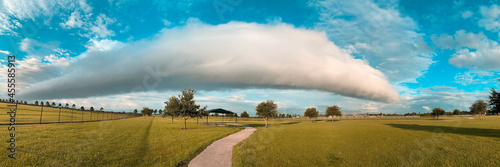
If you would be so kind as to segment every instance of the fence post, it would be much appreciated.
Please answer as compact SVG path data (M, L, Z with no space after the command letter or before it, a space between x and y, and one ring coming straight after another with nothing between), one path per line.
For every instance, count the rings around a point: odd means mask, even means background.
M84 117L84 110L82 110L82 122L84 122L84 119L83 121Z
M72 110L71 122L74 122L72 121L73 119L73 107L72 109L71 112Z
M90 110L91 114L90 115L90 121L92 121L92 110Z
M40 125L42 123L42 119L43 107L43 103L42 105L41 110L40 121Z

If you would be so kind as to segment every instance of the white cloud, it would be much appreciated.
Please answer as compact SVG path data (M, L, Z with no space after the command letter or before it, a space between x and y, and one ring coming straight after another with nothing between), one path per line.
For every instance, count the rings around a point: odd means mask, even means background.
M8 51L0 50L0 53L7 54L5 55L10 55L10 52Z
M79 11L74 11L67 20L66 22L62 23L60 23L61 27L68 29L75 28L81 28L83 26L84 22L82 21L82 17Z
M430 107L426 106L422 106L422 108L428 111L432 110L431 109Z
M13 19L9 16L5 14L0 11L0 22L3 24L0 24L0 35L14 35L18 34L13 30L15 29L19 27L20 27L20 25L18 21Z
M465 20L465 18L469 18L474 14L470 11L466 11L462 12L462 16Z
M190 23L183 27L164 29L153 41L142 41L115 48L88 51L84 57L71 64L66 75L42 82L34 83L20 95L26 98L69 98L108 95L130 92L134 87L143 85L143 90L177 90L182 88L191 87L202 90L213 90L233 88L265 87L272 88L316 89L333 92L347 96L387 102L394 102L399 100L398 94L389 83L383 73L371 67L364 61L355 59L351 56L342 52L338 47L327 39L325 34L313 31L294 28L287 24L271 25L263 25L252 23L229 22L231 23L214 26L198 23Z
M108 17L104 14L99 14L101 15L98 15L94 23L95 24L91 26L90 29L92 33L93 34L102 38L104 38L110 36L114 36L115 34L115 32L111 30L108 29L108 26L116 22L116 19Z
M464 86L478 84L485 84L492 80L492 76L493 77L495 73L494 72L480 71L467 71L469 72L460 73L455 76L455 82Z
M478 21L479 26L483 27L487 30L498 32L500 29L500 17L499 19L500 13L500 8L498 5L494 4L489 7L484 6L480 7L480 12L483 18Z
M449 63L457 67L462 68L477 69L481 69L500 70L500 45L495 41L489 39L482 33L476 34L472 33L468 33L463 30L459 30L453 36L447 35L434 36L431 38L434 42L436 46L442 47L446 49L455 49L456 51L449 60Z
M418 29L418 25L412 18L402 15L396 7L392 4L376 4L383 2L363 1L359 0L343 1L335 1L328 0L324 1L311 1L311 5L317 8L320 21L314 25L319 30L326 31L331 40L344 49L351 53L368 61L371 66L385 73L391 82L410 82L423 75L428 68L433 62L432 55L428 53L429 48L422 38L423 34L417 33ZM398 58L400 61L393 61L393 58Z

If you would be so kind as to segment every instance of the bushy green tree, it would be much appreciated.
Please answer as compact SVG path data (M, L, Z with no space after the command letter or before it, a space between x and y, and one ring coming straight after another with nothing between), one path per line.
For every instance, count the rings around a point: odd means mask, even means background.
M243 118L248 118L249 116L249 115L245 110L240 116Z
M328 117L328 116L332 116L332 122L334 122L334 116L340 116L342 115L340 110L342 109L336 105L331 106L327 107L325 116Z
M172 123L174 123L174 117L177 116L180 110L180 101L177 97L173 96L167 101L163 103L167 104L166 105L165 108L165 112L163 113L163 117L167 116L171 116Z
M436 116L437 118L438 119L439 119L439 115L443 115L445 112L446 111L440 108L435 108L432 110L432 114Z
M307 108L304 113L304 116L310 118L310 119L316 117L318 117L319 112L315 109L317 108L311 107L313 108Z
M277 115L278 109L277 103L276 105L273 100L267 100L267 101L259 103L256 108L257 113L256 114L264 118L265 122L265 127L268 127L268 118L273 116L276 115Z
M460 113L461 111L457 109L456 108L453 112L453 115L460 115Z
M188 90L183 90L180 96L179 95L180 105L180 110L178 114L178 115L184 119L184 129L187 129L186 122L188 118L192 118L196 116L200 107L201 106L196 104L194 98L194 94L197 92L193 89L189 88Z
M482 114L486 114L487 110L487 108L488 104L482 100L479 100L475 101L469 109L470 109L471 114L479 114L481 121L482 119Z

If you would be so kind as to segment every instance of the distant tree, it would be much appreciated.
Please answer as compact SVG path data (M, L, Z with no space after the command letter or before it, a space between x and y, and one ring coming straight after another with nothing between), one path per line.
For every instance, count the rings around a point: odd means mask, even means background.
M482 100L479 100L475 101L469 109L470 109L471 114L479 114L481 121L482 119L482 114L486 114L487 110L487 108L488 104Z
M45 104L45 105L49 107L50 107L50 104L47 100Z
M138 110L136 109L134 109L133 113L136 114L138 113Z
M332 116L332 122L334 122L334 116L340 116L342 115L340 110L342 109L336 105L331 106L327 107L325 116L328 117L328 116Z
M67 102L65 105L65 108L69 108L69 104Z
M56 103L54 102L52 102L51 106L54 107L56 106Z
M27 101L24 101L24 104L27 105Z
M267 100L267 101L259 103L256 108L257 113L256 114L264 118L265 122L265 127L268 127L268 118L273 116L276 115L277 115L278 109L277 103L276 105L273 100Z
M203 117L204 116L208 116L209 113L207 111L207 106L204 106L204 107L197 110L197 116L196 114L197 119L197 123L198 123L198 119Z
M217 113L213 114L213 116L218 117L219 115L220 114Z
M446 111L440 108L435 108L432 110L432 114L436 116L437 118L438 119L439 119L439 115L443 115L445 112Z
M94 109L91 105L90 110L90 111L94 111Z
M491 113L493 113L500 114L500 91L496 91L495 89L491 88L489 98L489 105Z
M248 118L249 116L249 115L245 110L240 116L243 118Z
M159 109L158 112L159 115L162 115L163 113L162 109Z
M147 107L143 107L142 111L141 109L141 114L144 116L148 115L149 117L151 115L152 111L152 109L150 109Z
M314 117L318 117L319 112L315 109L317 108L311 107L313 108L307 108L304 113L304 116L310 118L310 119Z
M156 108L154 111L153 109L153 115L156 115L158 111L157 110Z
M60 104L59 102L58 107L61 108L62 106L61 102Z
M82 111L85 110L84 106L80 106L82 107L80 108Z
M172 96L168 101L164 102L166 105L164 110L167 111L163 113L163 117L167 116L171 116L171 120L173 124L174 122L174 117L178 115L179 115L180 109L181 109L180 102L179 98Z
M34 105L37 106L39 105L39 102L37 101L35 101Z
M72 106L73 110L76 106L74 103Z
M462 110L460 115L465 115L470 114L470 112L463 110Z
M460 115L460 110L456 109L453 110L453 115Z

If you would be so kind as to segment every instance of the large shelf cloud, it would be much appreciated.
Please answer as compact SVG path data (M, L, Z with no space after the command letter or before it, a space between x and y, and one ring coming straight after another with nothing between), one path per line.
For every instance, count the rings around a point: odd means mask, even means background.
M213 90L255 88L308 89L327 91L346 96L385 102L395 102L399 100L398 94L393 88L383 73L369 66L366 61L357 59L343 51L327 38L326 33L297 28L283 23L269 25L264 24L237 22L231 22L214 26L194 21L184 26L164 29L152 39L126 43L106 40L101 42L94 41L86 52L71 61L70 65L64 67L64 73L59 77L43 81L31 83L29 87L22 90L19 94L23 99L43 99L78 98L128 93L135 91L145 91L178 90L190 87L200 90Z

